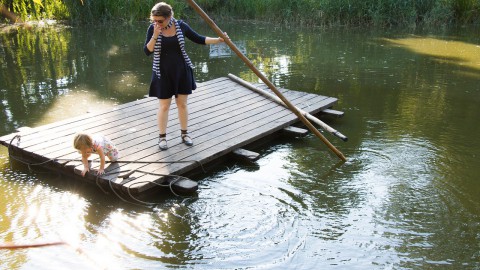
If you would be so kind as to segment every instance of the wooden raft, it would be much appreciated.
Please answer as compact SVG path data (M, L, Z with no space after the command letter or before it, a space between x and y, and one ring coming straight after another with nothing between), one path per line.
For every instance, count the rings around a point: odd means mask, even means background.
M238 151L242 147L283 129L299 121L297 117L288 109L273 102L226 77L222 77L202 83L197 83L198 87L189 98L189 131L195 144L189 148L181 142L176 106L173 100L167 130L168 150L160 151L158 147L158 139L157 116L158 102L156 98L146 98L120 105L109 111L89 114L25 130L0 137L0 144L9 148L10 155L33 163L45 162L42 166L56 170L71 177L131 194L141 194L175 182L174 188L181 192L196 189L197 182L175 177L192 171L202 169L202 165L221 158L230 153ZM78 131L84 131L91 134L101 133L111 139L120 151L120 162L106 164L105 175L97 176L94 170L99 166L98 156L94 155L90 157L92 170L83 178L79 175L83 168L80 155L73 147L73 136ZM312 114L318 113L331 107L337 102L335 98L283 89L279 89L292 104ZM264 84L256 86L269 91Z

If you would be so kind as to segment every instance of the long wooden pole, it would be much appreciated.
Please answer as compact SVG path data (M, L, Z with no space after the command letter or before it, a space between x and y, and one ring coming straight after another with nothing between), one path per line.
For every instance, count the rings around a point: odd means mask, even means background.
M346 161L346 159L342 153L337 149L304 117L283 95L276 88L253 64L236 46L213 21L193 0L187 0L188 4L202 17L217 34L218 36L223 38L226 44L236 53L238 57L242 59L249 68L271 89L284 103L292 112L294 112L299 119L319 138L326 144L328 148L334 152L341 160Z
M232 74L228 74L228 77L232 80L270 99L283 106L287 107L285 103L284 103L277 97L267 92L240 78ZM319 119L307 112L295 106L298 111L309 120L315 123L328 132L346 142L348 139L347 137L335 129L331 127Z
M61 241L57 242L52 242L40 243L24 244L20 244L8 243L0 244L0 249L15 249L32 248L43 247L59 245L69 245L65 242Z

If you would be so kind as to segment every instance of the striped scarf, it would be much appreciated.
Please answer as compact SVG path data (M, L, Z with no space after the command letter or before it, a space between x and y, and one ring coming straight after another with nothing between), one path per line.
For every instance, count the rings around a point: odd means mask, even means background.
M193 69L193 65L185 50L185 41L183 33L177 20L172 17L171 20L175 24L176 30L176 34L182 54L184 58L186 64ZM156 43L155 44L154 50L153 65L153 70L156 74L159 79L161 77L160 72L160 61L162 37L164 35L159 35L159 36ZM169 28L170 24L169 22L169 25L165 29Z

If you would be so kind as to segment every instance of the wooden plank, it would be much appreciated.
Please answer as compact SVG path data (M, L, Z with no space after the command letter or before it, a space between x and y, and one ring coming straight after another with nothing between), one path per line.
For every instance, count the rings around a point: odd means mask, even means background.
M195 145L197 149L188 156L184 156L186 152L178 147L174 150L175 154L169 157L170 160L196 160L202 163L208 162L214 158L217 158L233 150L232 148L237 148L247 144L256 140L260 137L267 135L284 127L278 124L281 118L286 117L296 121L296 116L281 106L276 105L274 110L270 110L265 113L260 106L259 111L254 112L254 116L247 119L247 124L237 121L229 126L224 126L220 124L216 130L220 139L215 141L201 138L197 138L196 141L201 140L200 143ZM150 164L142 167L142 170L157 172L162 173L181 174L199 165L193 162L185 166L175 163L168 166L157 164ZM148 186L148 181L143 179L150 176L144 176L137 179ZM249 134L250 138L241 137L241 134ZM137 187L140 191L145 187ZM252 133L258 134L254 137ZM263 126L265 129L258 129Z
M136 153L141 150L146 149L150 150L150 152L153 147L156 151L158 151L158 147L156 147L156 145L157 139L156 141L157 132L155 132L153 138L148 140L146 142L148 146L142 146L137 144L133 145L132 146L131 151L125 151L125 148L123 147L117 143L117 145L119 148L123 157L129 160L134 160L137 158L130 157L127 155L131 152ZM216 114L209 113L211 109L218 110L222 106L211 106L211 108L207 108L201 111L200 113L202 113L207 116L211 116ZM233 102L238 102L239 98L237 98L229 102L235 103ZM153 121L150 123L155 123L155 116L151 116ZM220 104L226 104L223 100L219 100ZM255 96L248 96L249 99L255 98ZM207 119L205 119L200 119L200 121L203 121ZM154 124L155 128L156 131L156 125ZM199 114L194 114L197 115Z
M325 109L320 112L323 114L325 114L339 118L344 116L344 112L336 110L330 109Z
M240 148L261 138L285 128L298 121L297 117L287 109L240 85L225 77L199 84L197 88L189 98L189 130L194 139L194 146L188 148L180 140L178 117L177 113L171 113L167 128L169 149L161 152L157 147L158 133L156 118L159 102L154 98L147 98L120 105L113 110L81 116L23 131L20 146L14 149L33 159L42 161L57 158L68 159L49 164L60 167L64 164L75 174L83 169L79 154L74 151L72 144L73 135L77 129L92 133L101 133L112 139L121 152L121 160L134 163L114 163L107 166L106 171L113 174L101 176L98 180L104 185L110 181L114 188L120 190L129 190L133 193L141 193L155 187L164 180L161 175L168 175L168 179L174 179L176 174L181 175L232 152L238 152ZM296 106L310 113L316 113L331 107L338 100L334 98L284 89L278 89ZM6 145L15 134L0 137L0 143ZM99 165L98 158L91 160L92 169L97 169ZM95 183L96 177L90 173L84 180ZM128 179L121 178L129 172L133 172ZM258 84L257 87L269 90L265 85ZM176 105L173 101L171 109L176 111Z
M229 101L229 103L222 102L220 103L227 107L222 109L224 112L235 113L228 115L218 110L219 106L216 106L211 108L207 108L198 120L192 124L198 127L203 123L218 123L218 127L225 125L227 120L237 120L230 117L242 114L237 110L231 110L228 106L237 103L241 107L246 107L250 103L256 104L256 106L260 108L263 104L259 102L266 101L260 97L252 95L247 98L249 99L243 98L237 99ZM129 160L133 160L140 159L144 158L138 150L143 149L147 149L145 156L150 156L159 150L156 146L157 141L152 141L150 140L145 147L139 147L137 144L135 151L131 151L127 152L125 158ZM195 145L198 145L197 137L205 135L201 128L208 128L208 126L202 125L204 126L199 128L201 129L195 130ZM175 145L183 145L178 138ZM155 149L154 153L153 153L147 152L152 149ZM216 110L215 113L211 113L213 109ZM132 152L135 155L128 155ZM172 148L170 139L170 148Z
M125 108L117 110L112 110L89 115L89 117L81 120L71 122L43 130L43 126L33 133L21 135L24 138L21 143L24 143L25 147L31 146L36 144L40 144L44 145L45 141L51 138L50 141L56 141L55 137L65 134L74 134L74 131L80 126L86 128L92 128L109 124L113 125L123 120L120 116L127 115L135 116L146 111L138 111L139 108L145 108L154 111L158 109L158 103L156 98L150 98L140 103L134 100L135 106L126 106ZM223 89L225 83L230 85L231 81L226 80L215 86ZM35 134L37 136L27 136ZM207 91L199 91L204 93ZM137 106L139 105L147 105L145 106ZM172 108L176 108L175 104Z
M261 155L257 153L252 151L240 148L239 148L232 151L233 156L238 159L243 161L247 161L252 162L257 160L260 156Z
M228 116L227 118L222 114L215 114L217 115L212 115L217 117L217 122L221 122L219 124L219 126L224 125L223 120L228 120ZM153 154L148 152L142 156L138 157L130 156L129 158L130 160L135 159L139 159L146 158L143 156L147 156ZM197 136L203 136L200 134L197 135L195 140L196 142L194 148L199 142L197 138L199 137ZM154 145L150 145L146 148L148 149L151 149L152 147L156 147L156 142L155 140ZM176 145L181 145L179 140ZM134 154L139 155L139 151ZM218 119L219 117L224 117L219 119ZM208 120L206 119L201 119L204 120ZM211 115L213 114L209 114L207 115ZM236 119L232 119L230 120L234 120ZM259 105L258 105L256 106L261 106Z
M130 130L136 126L140 126L148 124L143 121L146 117L151 116L153 117L148 119L152 128L156 125L156 120L152 118L156 115L157 105L155 107L152 111L141 113L137 113L136 115L124 117L110 125L104 125L99 128L95 127L88 129L82 126L83 129L93 133L102 133L114 140L116 136L111 136L122 130L128 125ZM64 151L68 149L70 153L74 152L71 141L75 132L70 129L65 133L57 132L57 135L63 135L63 137L51 139L48 141L30 147L25 145L22 138L22 145L26 150L39 153L45 155L57 151ZM49 156L56 159L59 155ZM43 137L43 133L35 135ZM114 131L111 131L113 126ZM172 118L176 119L176 116Z
M285 128L284 127L283 131L286 135L293 136L297 136L302 137L306 136L309 132L309 130L301 128L290 126L289 126Z
M113 139L111 140L116 139L108 134L103 133L105 134L103 135L109 136L109 137ZM150 121L155 121L155 119L149 119L149 121L151 123ZM145 126L145 123L141 123L138 125L142 125ZM217 104L213 104L212 106L217 106ZM50 149L50 146L48 146L47 149ZM98 132L98 130L95 130L95 132ZM55 143L59 143L57 140ZM38 149L35 149L35 151L38 151ZM153 116L151 117L156 117L154 116ZM155 126L154 124L153 126ZM115 132L117 132L116 130ZM46 154L45 152L44 154ZM195 114L196 116L196 113ZM73 133L72 134L73 136Z
M17 128L16 132L22 133L26 133L31 131L32 129L31 127L23 126L25 127L21 127Z
M156 109L153 111L144 113L129 117L125 117L124 121L116 122L116 124L103 129L97 128L85 129L89 132L94 133L101 133L108 137L118 146L124 140L130 141L138 136L138 132L143 132L158 134L156 120ZM70 150L70 152L66 154L74 153L73 148L71 145L71 138L67 137L63 137L61 140L57 140L48 144L44 143L43 149L39 149L32 147L25 147L30 151L34 151L43 155L47 155L52 158L61 157L65 148ZM200 115L204 114L205 111L208 111L208 107L201 104L194 105L190 106L190 111L194 111L192 119L190 120L190 124L194 123L196 118ZM209 102L209 106L213 108L222 108L220 106L225 99L220 94L218 98ZM177 114L172 112L172 116L169 122L168 131L176 127ZM239 92L229 95L229 97L237 99L246 94ZM131 123L128 129L125 129L125 125ZM73 132L68 133L73 136Z
M24 136L33 134L38 132L45 131L50 131L50 133L55 132L57 127L58 128L64 129L69 126L64 124L69 124L73 123L82 124L77 121L87 120L94 121L98 121L98 118L103 117L107 117L111 114L118 112L125 113L132 109L132 106L134 111L136 106L146 102L153 102L157 100L154 97L149 99L142 99L121 105L115 107L111 110L108 110L101 112L93 114L87 114L73 118L68 119L41 126L37 128L33 128L29 133L23 133ZM222 81L229 83L229 81L225 79Z
M151 148L153 146L150 145L149 147ZM275 104L274 107L276 106ZM309 97L308 96L308 98L309 98Z
M238 121L238 119L227 119L232 116L239 115L243 116L246 119L248 119L248 116L244 116L246 115L241 111L234 110L228 110L229 115L224 115L218 114L213 117L209 119L201 119L203 123L207 123L210 125L213 123L219 122L219 127L225 126L226 125L225 121L228 120L233 120ZM264 104L258 103L260 101L255 101L257 105L257 107L261 107L263 108L259 108L260 112L265 109ZM217 120L215 122L214 120L216 116ZM197 135L200 131L196 131ZM259 99L263 102L265 100ZM234 112L232 111L235 111L235 114L231 114ZM242 105L242 107L246 107L244 106ZM275 107L275 106L276 105L272 106ZM201 135L203 134L198 134Z

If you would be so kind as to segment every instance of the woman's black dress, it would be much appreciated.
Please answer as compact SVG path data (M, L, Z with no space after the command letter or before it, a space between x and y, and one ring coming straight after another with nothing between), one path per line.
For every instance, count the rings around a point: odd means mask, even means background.
M152 69L152 75L149 93L149 97L156 97L160 99L168 99L179 94L191 94L192 90L196 89L196 85L192 68L187 65L181 51L177 36L175 35L171 37L162 36L162 40L160 58L160 79ZM187 24L182 21L177 21L180 25L184 36L196 43L201 44L205 44L205 37L198 34L190 28ZM150 52L146 46L153 34L153 24L151 24L147 31L146 40L144 46L145 55L150 55L154 52Z

